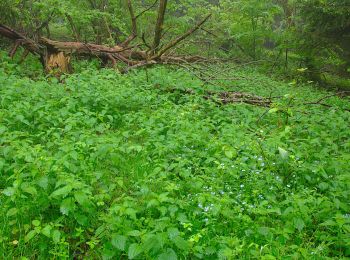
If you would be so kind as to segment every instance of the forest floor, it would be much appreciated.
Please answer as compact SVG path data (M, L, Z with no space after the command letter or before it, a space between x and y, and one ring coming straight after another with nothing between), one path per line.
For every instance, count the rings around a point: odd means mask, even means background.
M309 259L344 258L350 256L350 125L349 98L340 97L306 84L289 84L259 73L253 68L242 68L232 71L233 81L209 87L185 72L159 68L138 71L125 75L120 75L109 69L97 70L93 68L80 69L78 73L65 77L60 84L56 78L37 76L34 81L24 75L36 73L24 65L19 67L3 59L0 70L0 258L45 259L49 258L104 259L185 259ZM224 104L203 98L208 90L245 92L265 97L278 96L269 108L244 103ZM321 98L324 105L307 103L318 103Z

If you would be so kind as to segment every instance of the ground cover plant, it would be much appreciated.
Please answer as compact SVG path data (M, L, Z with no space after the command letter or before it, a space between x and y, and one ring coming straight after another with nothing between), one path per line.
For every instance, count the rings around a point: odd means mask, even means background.
M323 100L329 107L311 103L330 94L307 83L280 81L260 73L253 67L234 69L230 73L236 80L209 86L185 71L158 67L122 75L111 69L97 70L90 65L77 67L75 74L56 78L33 73L34 61L20 67L2 54L0 73L0 258L5 259L303 259L347 259L350 255L350 141L350 121L349 100L335 95ZM224 104L203 98L206 91L241 91L263 96L281 96L269 108L242 103Z

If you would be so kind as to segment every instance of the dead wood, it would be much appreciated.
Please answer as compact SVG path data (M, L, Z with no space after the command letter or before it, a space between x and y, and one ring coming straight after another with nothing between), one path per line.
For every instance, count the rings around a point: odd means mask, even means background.
M14 55L16 51L18 46L21 46L30 51L31 53L36 54L42 54L42 49L41 49L39 44L32 40L28 38L24 35L7 26L0 24L0 35L9 39L13 41L18 45L15 50L13 50L10 54L10 55Z
M249 93L239 92L227 91L223 91L225 92L207 92L207 95L204 96L205 99L208 99L213 101L219 104L242 103L244 103L262 107L270 107L272 103L271 99L255 95Z
M156 59L163 55L165 53L170 49L172 48L185 39L196 31L210 18L211 14L208 15L194 27L188 31L184 34L176 38L164 46L157 54L152 57L152 59Z
M140 39L149 50L142 49L140 43L130 47L130 43L139 37L138 32L137 19L146 12L155 6L158 0L137 15L135 14L131 0L127 0L128 8L131 19L131 33L123 42L113 47L94 43L85 43L80 41L80 36L73 21L69 15L65 15L70 24L77 42L66 42L54 40L42 37L35 41L14 30L4 25L0 24L0 35L14 41L14 45L9 54L12 58L20 46L34 54L39 55L46 72L54 70L58 73L70 73L70 64L71 56L84 57L98 57L105 65L108 60L114 67L119 63L126 65L124 72L137 68L159 64L175 64L196 62L206 59L198 56L186 56L166 55L166 53L195 32L209 19L210 15L207 16L190 30L166 44L161 48L161 43L167 4L167 0L160 0L158 12L158 16L154 34L154 38L152 46L147 44L144 34ZM27 57L24 54L23 58Z

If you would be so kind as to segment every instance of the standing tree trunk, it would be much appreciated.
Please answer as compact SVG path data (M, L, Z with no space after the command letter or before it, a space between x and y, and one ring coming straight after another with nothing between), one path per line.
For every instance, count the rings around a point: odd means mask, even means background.
M157 53L160 44L162 32L163 30L165 13L167 4L167 0L161 0L159 6L158 16L156 25L154 38L153 47L153 54Z

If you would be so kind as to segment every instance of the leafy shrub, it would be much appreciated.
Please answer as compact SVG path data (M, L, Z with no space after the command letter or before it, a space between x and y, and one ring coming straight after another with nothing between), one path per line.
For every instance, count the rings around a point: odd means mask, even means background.
M335 107L331 109L314 106L294 108L287 124L278 113L268 113L259 121L264 109L244 104L221 106L202 98L199 82L183 72L156 68L149 70L148 81L144 70L122 76L110 70L81 69L81 73L66 77L63 84L49 78L30 80L10 70L5 60L0 71L0 213L1 217L0 246L0 258L94 258L113 259L119 257L134 259L230 259L239 258L284 259L296 258L319 259L348 257L350 245L349 193L350 189L349 168L349 112L338 109L347 106L348 102L335 97L329 100ZM244 79L235 81L233 86L221 86L222 90L236 90L252 92L266 96L292 94L296 97L308 100L324 95L308 86L301 88L273 80L250 69L234 71L235 77L245 75ZM194 89L194 94L184 95L182 89Z

